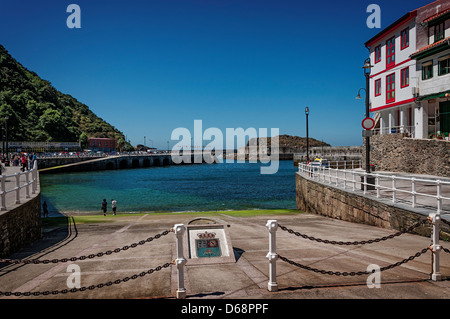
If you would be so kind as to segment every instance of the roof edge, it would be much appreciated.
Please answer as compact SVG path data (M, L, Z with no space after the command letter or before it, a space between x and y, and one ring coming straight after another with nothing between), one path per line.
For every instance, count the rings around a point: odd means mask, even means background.
M377 34L365 43L365 47L369 48L374 42L376 42L392 31L405 23L411 19L416 17L417 15L417 9L407 13L390 25Z

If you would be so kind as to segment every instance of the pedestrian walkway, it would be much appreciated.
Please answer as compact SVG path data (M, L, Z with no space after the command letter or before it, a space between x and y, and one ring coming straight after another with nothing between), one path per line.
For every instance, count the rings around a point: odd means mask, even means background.
M163 215L150 214L122 216L108 216L98 222L75 224L70 217L66 226L47 232L41 241L9 258L24 260L30 259L49 260L68 258L66 262L0 264L0 292L48 292L47 294L10 296L0 295L2 299L42 298L46 299L111 298L175 298L177 286L177 269L171 263L176 258L175 235L167 230L180 223L187 225L192 219L203 215L174 213ZM248 298L260 299L341 298L355 299L450 298L450 254L444 251L440 253L442 281L430 281L430 251L426 248L424 253L391 269L381 272L381 289L367 287L368 275L356 276L331 275L300 268L278 259L277 264L277 279L279 288L278 292L268 292L269 262L267 258L269 235L266 225L268 219L276 219L280 225L308 235L333 241L354 241L367 240L392 235L395 231L305 213L238 217L223 212L207 216L222 224L228 225L236 263L212 264L187 263L185 267L185 286L187 290L187 299ZM391 239L364 245L332 245L295 236L278 228L277 235L277 254L312 268L336 272L364 272L370 264L386 267L415 255L430 245L430 238L406 233ZM81 286L91 288L71 293L67 281L73 273L69 265L76 265L80 271ZM443 245L448 251L450 244L444 241Z

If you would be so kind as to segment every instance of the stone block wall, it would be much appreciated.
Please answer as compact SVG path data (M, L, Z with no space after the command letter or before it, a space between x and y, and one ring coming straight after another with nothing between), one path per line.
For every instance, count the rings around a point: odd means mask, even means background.
M303 211L346 221L365 224L402 231L417 222L427 217L427 215L418 213L403 207L379 200L373 199L358 193L346 190L347 191L313 181L307 179L296 173L296 194L297 208ZM425 236L431 236L431 225L428 223L414 229L413 233ZM450 239L450 228L447 224L441 223L441 239Z
M370 138L370 144L371 148L370 155L370 162L375 165L375 169L381 171L404 172L408 173L434 175L445 177L450 177L450 141L431 139L418 139L408 138L399 133L393 134L375 135ZM364 146L362 157L364 163L365 155L365 148Z
M0 257L6 257L41 238L41 214L40 193L26 202L6 212L0 213Z

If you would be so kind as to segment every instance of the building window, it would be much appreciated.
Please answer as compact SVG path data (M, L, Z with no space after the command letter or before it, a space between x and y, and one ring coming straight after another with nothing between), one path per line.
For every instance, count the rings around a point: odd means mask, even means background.
M424 63L422 66L422 80L424 80L429 79L433 77L433 64L431 60L430 62Z
M394 37L386 41L386 68L391 67L395 65L395 37Z
M444 58L441 58L438 62L438 75L445 75L450 73L450 56L448 56Z
M401 70L401 88L403 88L409 86L409 67L408 67Z
M375 63L377 63L381 61L381 45L377 45L379 46L375 47Z
M375 88L374 93L375 91L375 96L377 96L381 95L381 79L377 79L376 81L375 79Z
M386 103L391 103L395 101L395 73L391 74L386 77Z
M405 29L406 30L401 31L401 50L405 49L405 48L409 47L409 28Z
M445 31L444 22L441 23L435 26L434 31L434 42L440 41L441 40L445 38Z

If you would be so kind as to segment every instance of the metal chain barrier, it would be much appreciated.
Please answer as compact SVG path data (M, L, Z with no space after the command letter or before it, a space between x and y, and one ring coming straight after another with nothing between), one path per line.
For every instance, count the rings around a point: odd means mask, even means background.
M90 254L86 256L83 256L67 258L47 260L31 259L20 260L14 259L0 259L0 263L23 264L44 264L64 262L72 261L73 262L79 260L91 259L97 257L101 257L105 255L111 255L112 253L116 253L127 250L131 248L135 248L140 245L144 245L146 243L162 237L170 233L169 229L165 231L152 237L147 238L146 240L142 240L137 243L134 243L130 245L126 245L121 248L117 248L113 250L109 250L105 252L100 252L96 254Z
M285 257L279 255L280 259L290 264L298 267L304 269L323 274L341 276L354 276L363 275L371 273L367 271L349 272L330 271L322 270L308 266L300 264L289 259ZM388 270L396 267L406 263L420 256L426 252L431 248L427 247L413 255L396 263L380 268L380 271Z
M399 236L405 233L409 232L415 228L429 221L428 219L424 219L414 224L407 228L403 231L399 231L393 234L379 238L369 240L357 241L339 241L329 240L317 238L300 233L279 224L278 226L283 230L300 237L310 240L320 242L327 244L340 245L358 245L371 244L377 242L379 242Z
M25 292L4 292L0 291L0 296L4 295L5 296L18 296L16 297L25 296L36 296L45 295L43 296L62 294L73 293L81 291L91 290L99 288L108 287L114 284L119 284L123 282L126 282L130 280L134 280L145 275L155 273L153 272L159 271L172 265L174 263L165 263L164 265L142 272L138 274L133 274L135 275L125 277L122 279L118 279L114 281L110 281L105 283L101 283L96 285L91 285L87 287L84 286L79 288L66 289L49 291Z

